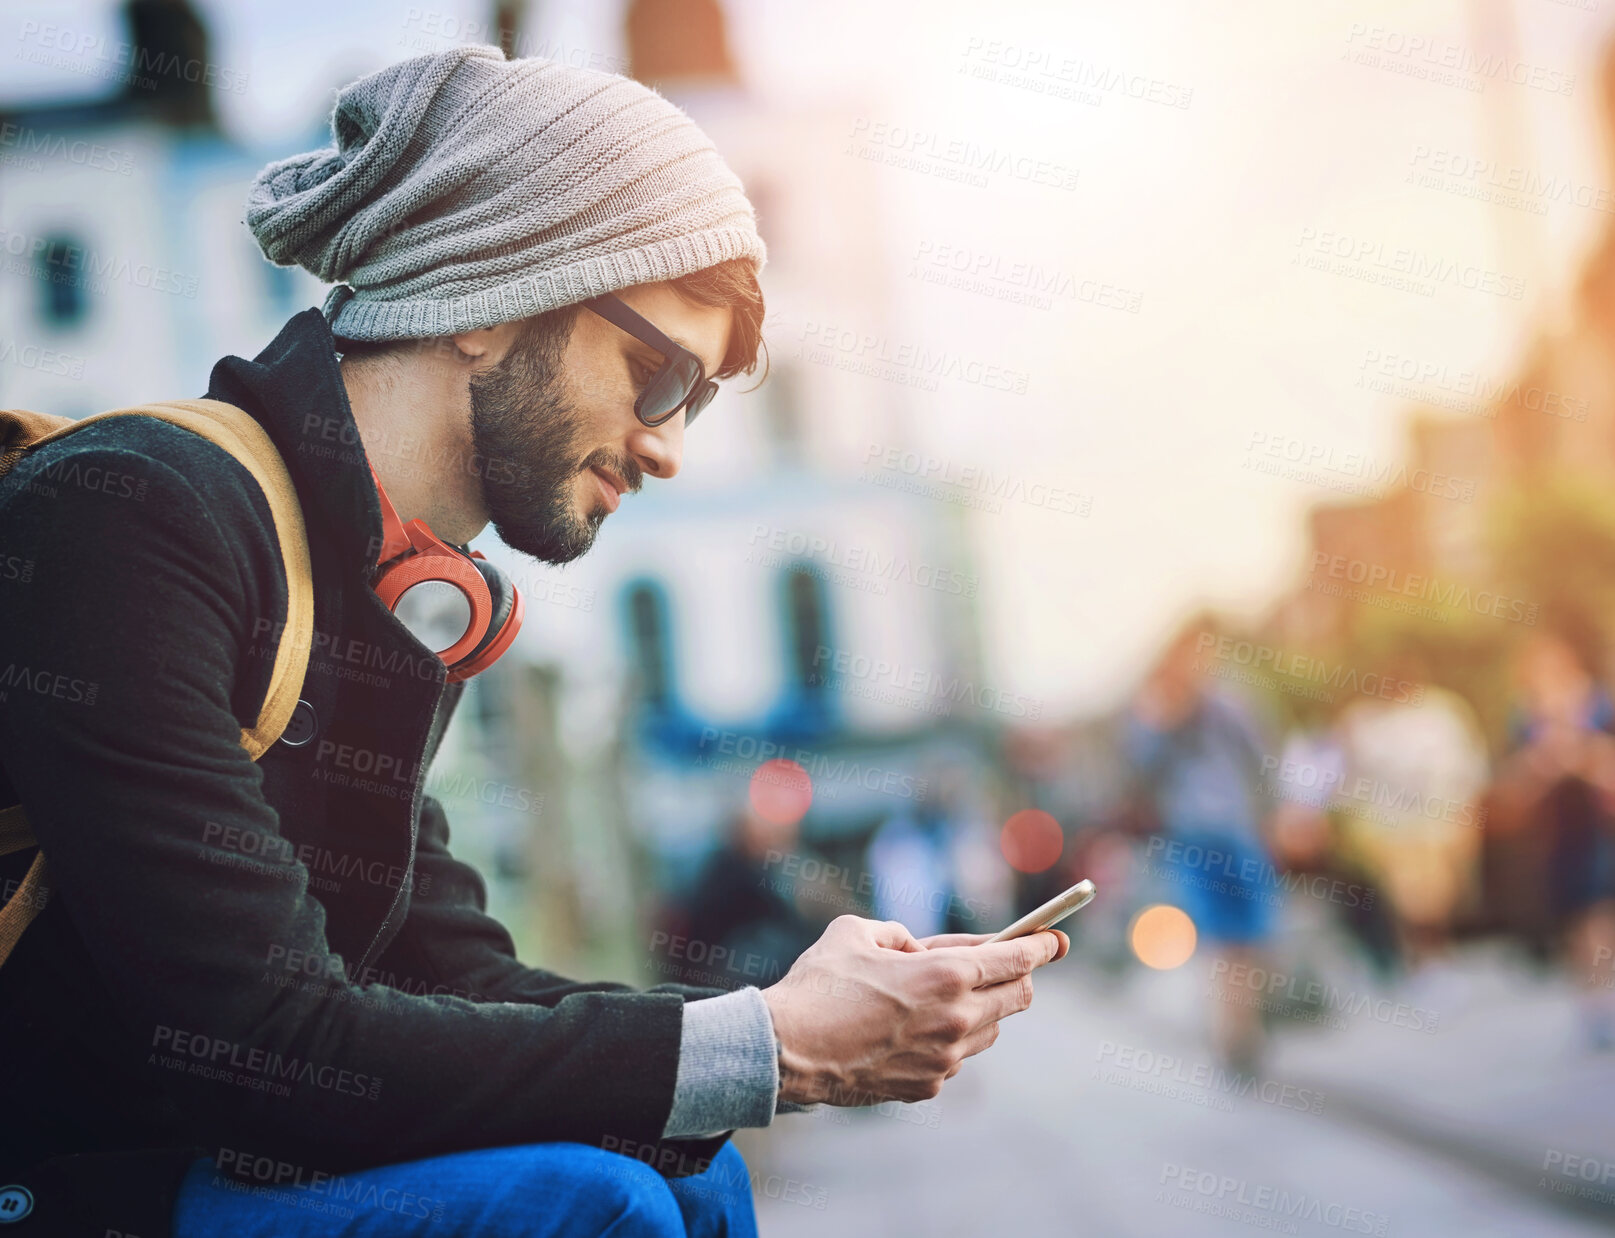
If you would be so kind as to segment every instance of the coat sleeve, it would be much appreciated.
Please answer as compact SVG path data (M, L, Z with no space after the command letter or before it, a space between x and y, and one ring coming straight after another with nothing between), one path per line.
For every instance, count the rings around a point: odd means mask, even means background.
M578 982L517 962L509 931L486 912L486 885L474 868L453 858L448 849L449 827L441 803L424 795L417 844L415 889L404 925L378 964L378 971L411 977L417 991L465 993L472 1001L532 1002L550 1007L576 993L634 991L627 985L609 982ZM696 1005L685 1013L674 1097L664 1134L668 1136L661 1153L676 1149L686 1164L712 1154L699 1132L719 1132L718 1142L737 1126L768 1126L775 1112L779 1085L775 1042L768 1010L757 989L729 990L668 983L647 991L675 993Z
M231 694L258 600L248 562L274 550L255 485L241 465L208 443L196 448L205 466L110 446L91 428L26 456L0 490L0 520L9 553L33 565L27 579L0 579L0 753L51 867L55 892L41 917L62 917L83 944L116 1019L100 1032L124 1070L143 1073L173 1101L197 1147L243 1148L331 1171L497 1145L563 1139L621 1148L655 1145L671 1111L685 998L679 993L545 987L549 980L509 982L508 964L472 962L505 992L532 989L546 1001L479 1001L349 985L325 938L323 906L308 894L306 869L287 874L231 865L219 825L256 837L262 854L278 846L280 820L263 795L261 773L242 748ZM305 951L327 978L280 988L262 963L275 946ZM476 956L501 953L491 928L472 920ZM77 466L46 485L40 474L46 460ZM115 489L93 479L114 474L134 480Z

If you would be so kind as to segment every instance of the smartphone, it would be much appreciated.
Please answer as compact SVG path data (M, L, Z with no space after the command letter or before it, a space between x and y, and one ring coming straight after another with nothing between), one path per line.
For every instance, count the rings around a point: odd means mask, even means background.
M1096 888L1091 880L1084 879L1008 926L991 938L988 944L1006 941L1052 926L1087 904L1096 895Z

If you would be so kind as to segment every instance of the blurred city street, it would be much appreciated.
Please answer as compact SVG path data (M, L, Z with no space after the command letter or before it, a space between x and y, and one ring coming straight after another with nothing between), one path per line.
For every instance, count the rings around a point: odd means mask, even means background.
M397 759L338 697L373 691L383 719L416 689L382 645L319 630L298 704L341 735L275 749L264 786L318 792L319 820L264 823L266 871L215 849L198 907L249 880L342 930L282 953L349 955L349 985L435 995L436 902L467 898L499 923L477 946L575 979L768 990L841 914L902 922L913 936L998 929L1083 878L1100 893L1070 922L1071 955L1036 974L1036 1003L928 1103L819 1109L737 1132L766 1237L1320 1234L1556 1238L1615 1231L1615 5L1592 0L1353 0L1348 4L871 4L704 0L472 0L243 5L217 0L27 0L0 23L13 49L0 90L0 406L71 418L206 391L314 308L351 315L484 259L436 255L408 278L380 274L421 236L461 239L461 194L499 225L500 265L533 243L582 272L545 195L594 192L594 173L521 177L525 214L484 169L385 226L353 222L416 175L403 164L331 208L329 254L243 221L266 168L365 169L350 140L414 156L335 107L362 77L458 60L532 82L589 73L587 92L648 87L697 126L741 186L768 260L723 296L672 284L676 313L730 309L723 346L760 364L689 369L648 421L633 339L676 370L672 328L627 335L571 275L490 300L573 351L532 363L556 395L515 401L509 422L556 438L489 452L487 386L437 316L375 338L319 337L353 422L304 414L277 446L299 468L351 463L359 491L442 504L481 559L454 565L505 627L426 746ZM53 479L0 497L43 531L85 494ZM54 565L0 553L0 598L38 596ZM508 1145L505 1079L454 1146ZM241 613L238 698L275 617ZM623 400L586 364L591 330L610 334ZM447 846L480 880L412 884ZM549 153L522 113L490 118L488 131ZM577 534L524 545L499 510ZM596 467L631 441L643 490ZM327 817L368 840L303 849ZM397 852L385 902L367 878L383 843ZM503 505L502 464L545 483ZM34 857L14 850L0 867L11 900ZM370 1155L365 1135L320 1130L346 1158ZM593 203L590 236L640 212ZM871 1044L903 1044L882 1012L859 1029ZM769 1041L757 1018L752 1084L766 1085ZM376 920L409 938L378 966ZM113 1139L95 1117L60 1145ZM840 1011L800 1037L834 1043ZM443 157L481 149L455 127ZM455 283L440 305L493 295Z
M1034 1007L1007 1022L995 1048L969 1062L936 1102L778 1118L770 1130L738 1135L754 1172L762 1232L774 1238L833 1232L844 1238L872 1235L1232 1235L1259 1229L1291 1234L1362 1233L1417 1235L1575 1236L1608 1233L1615 1222L1615 1131L1607 1108L1615 1089L1615 1055L1590 1056L1576 1043L1570 990L1477 950L1440 977L1440 1029L1431 1035L1361 1017L1340 1030L1296 1027L1281 1030L1246 1096L1182 1082L1216 1068L1190 1018L1189 971L1134 975L1115 985L1073 957L1040 973ZM1559 1157L1588 1157L1606 1181L1585 1183L1580 1164ZM1306 1108L1256 1096L1282 1096L1286 1083ZM1177 1096L1143 1089L1175 1081ZM803 1183L788 1190L771 1173ZM939 1110L934 1128L920 1116Z

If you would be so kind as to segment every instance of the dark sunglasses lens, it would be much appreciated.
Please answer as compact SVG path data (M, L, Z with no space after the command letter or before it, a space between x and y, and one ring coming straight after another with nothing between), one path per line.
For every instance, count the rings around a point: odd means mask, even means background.
M699 363L691 359L678 359L663 366L652 378L643 395L641 403L641 418L649 424L658 424L670 417L687 399L692 387L699 379Z

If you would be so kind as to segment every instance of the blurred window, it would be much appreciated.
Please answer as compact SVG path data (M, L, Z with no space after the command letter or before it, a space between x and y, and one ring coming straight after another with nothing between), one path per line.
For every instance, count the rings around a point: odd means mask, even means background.
M810 568L799 566L789 569L785 581L786 620L793 681L806 696L824 695L826 676L817 672L816 662L820 650L828 645L828 603L822 577Z
M673 698L672 663L667 596L660 584L651 580L640 580L628 585L626 592L626 607L633 666L642 699L655 710L670 708Z
M58 329L78 327L88 314L88 302L85 292L85 258L88 248L73 236L56 233L47 239L41 277L40 317L49 325Z

